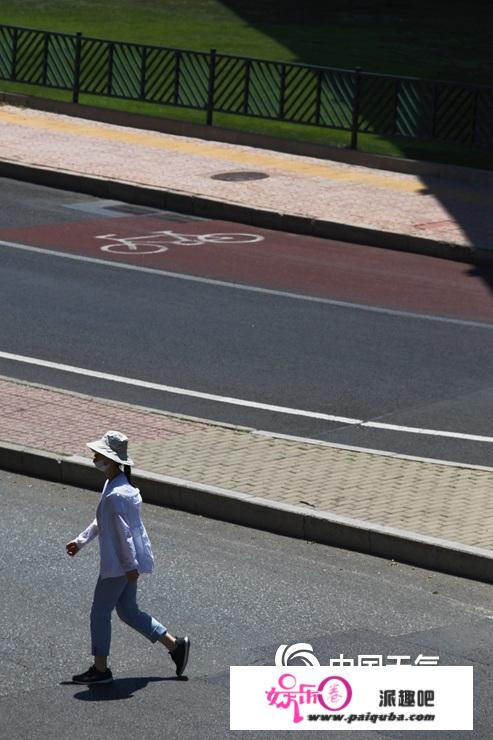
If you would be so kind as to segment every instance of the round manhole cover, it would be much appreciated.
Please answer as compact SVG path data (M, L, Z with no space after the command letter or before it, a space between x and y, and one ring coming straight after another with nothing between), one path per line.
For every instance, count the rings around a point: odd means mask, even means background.
M262 172L248 171L238 171L236 172L231 172L221 173L211 176L211 179L229 181L239 181L258 180L267 178L270 176L267 174Z

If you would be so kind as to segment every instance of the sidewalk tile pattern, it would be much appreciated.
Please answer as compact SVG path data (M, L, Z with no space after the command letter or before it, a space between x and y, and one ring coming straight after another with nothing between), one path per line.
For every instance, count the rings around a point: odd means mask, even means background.
M66 455L75 454L91 457L84 443L97 438L108 429L120 429L130 437L130 452L138 468L151 472L236 491L270 500L306 507L473 546L492 549L493 531L493 471L420 461L274 437L253 431L179 417L165 413L15 381L4 379L0 381L0 401L3 411L0 421L0 440Z
M201 140L83 120L66 116L3 105L0 109L1 158L22 163L66 170L80 174L171 190L254 208L330 221L387 232L418 236L463 246L488 246L493 241L493 223L490 217L493 187L432 177L421 178L417 176L243 146ZM247 182L228 182L210 179L214 174L252 169L266 173L269 178ZM128 156L129 144L132 148L132 157Z

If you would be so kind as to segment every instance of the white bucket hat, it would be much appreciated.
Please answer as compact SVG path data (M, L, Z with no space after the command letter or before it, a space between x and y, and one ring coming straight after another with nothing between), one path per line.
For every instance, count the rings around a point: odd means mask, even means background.
M127 452L128 439L123 433L116 431L108 431L102 438L93 442L86 444L90 449L101 454L106 457L120 464L132 466L133 462Z

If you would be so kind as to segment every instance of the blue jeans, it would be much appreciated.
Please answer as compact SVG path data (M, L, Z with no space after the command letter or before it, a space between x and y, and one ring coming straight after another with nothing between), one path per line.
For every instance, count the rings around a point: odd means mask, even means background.
M150 615L140 610L136 602L137 586L137 580L129 581L126 576L103 578L99 577L95 589L91 611L90 623L91 627L92 656L108 656L110 651L111 633L111 617L114 607L120 619L152 642L156 642L160 636L166 633L167 629Z

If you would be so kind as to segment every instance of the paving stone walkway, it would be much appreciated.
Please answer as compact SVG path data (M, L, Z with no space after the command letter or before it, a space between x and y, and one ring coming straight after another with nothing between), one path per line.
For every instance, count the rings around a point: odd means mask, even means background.
M410 532L486 549L493 549L493 470L410 459L394 455L370 453L322 443L300 442L256 431L181 417L161 412L7 379L0 379L0 441L21 445L69 456L73 454L91 457L85 442L98 438L109 428L124 431L130 437L130 453L139 469L281 502L307 507Z
M1 159L158 188L284 214L307 217L386 232L424 238L459 246L493 249L493 220L490 215L493 198L493 176L467 180L412 175L302 156L119 126L30 109L23 109L0 104ZM211 179L218 174L255 170L269 176L264 179L234 182Z

